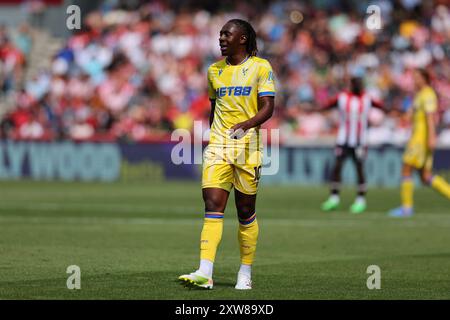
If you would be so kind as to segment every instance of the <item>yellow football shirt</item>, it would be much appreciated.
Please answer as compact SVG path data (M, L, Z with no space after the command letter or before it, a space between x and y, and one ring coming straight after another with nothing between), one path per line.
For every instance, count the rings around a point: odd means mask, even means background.
M257 141L258 145L261 146L261 138L259 134L259 128L251 128L244 137L238 140L232 140L226 132L234 126L255 116L258 111L258 97L265 96L275 96L275 87L273 71L270 64L267 60L253 56L246 58L240 65L229 65L225 58L213 64L208 69L208 86L209 98L215 101L214 117L210 133L210 146L217 146L232 145L235 147L244 147L253 141Z
M413 131L411 139L420 142L426 143L427 135L428 132L427 127L427 113L432 113L436 112L437 108L437 97L435 91L429 86L425 86L415 95L413 103Z

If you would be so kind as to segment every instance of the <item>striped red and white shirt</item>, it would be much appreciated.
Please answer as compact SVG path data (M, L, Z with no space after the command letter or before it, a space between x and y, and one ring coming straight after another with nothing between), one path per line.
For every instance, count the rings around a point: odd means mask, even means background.
M366 146L367 140L368 117L371 108L374 107L384 110L381 103L371 98L369 95L364 92L358 95L347 91L342 91L323 108L325 109L337 107L339 112L339 128L336 143L338 145L353 147Z

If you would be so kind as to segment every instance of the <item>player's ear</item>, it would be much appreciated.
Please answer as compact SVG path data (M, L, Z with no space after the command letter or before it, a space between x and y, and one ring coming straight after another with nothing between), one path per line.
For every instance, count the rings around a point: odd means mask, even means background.
M240 44L244 44L246 43L248 39L246 35L241 35L240 40Z

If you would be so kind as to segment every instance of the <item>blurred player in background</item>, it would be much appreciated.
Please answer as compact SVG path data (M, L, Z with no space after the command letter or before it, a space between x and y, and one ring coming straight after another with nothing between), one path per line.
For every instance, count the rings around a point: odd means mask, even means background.
M435 117L438 102L436 93L430 85L430 75L425 69L417 69L414 73L414 80L417 93L414 98L412 108L413 129L411 137L408 142L403 157L403 161L401 191L401 206L390 211L389 215L395 217L407 217L413 215L413 197L414 185L412 177L413 169L418 170L423 183L430 186L443 195L450 199L450 186L442 177L432 174L433 160L433 154L436 144L436 128Z
M221 240L223 227L223 217L230 191L234 185L235 202L239 221L238 238L240 246L241 263L235 289L252 289L251 268L254 258L259 230L255 212L256 194L261 171L262 159L262 147L259 127L272 116L274 107L275 86L272 68L268 61L257 57L256 33L248 22L238 19L232 19L221 28L219 41L221 53L225 58L211 65L208 70L208 86L212 109L210 119L211 131L209 144L204 154L202 181L203 198L205 205L205 215L203 228L201 233L200 264L198 271L178 277L184 284L211 289L213 285L212 274L217 249Z
M364 92L362 79L358 77L352 77L350 80L350 91L342 91L322 108L320 110L328 110L332 108L338 108L340 121L335 150L335 163L332 171L330 197L321 205L322 211L329 211L337 209L340 203L340 197L341 173L343 162L349 155L354 163L358 179L358 189L356 199L350 208L351 212L357 214L366 211L366 202L365 198L366 190L366 181L364 171L364 163L367 153L367 143L366 139L368 124L368 118L371 107L375 107L384 110L381 103L372 99Z

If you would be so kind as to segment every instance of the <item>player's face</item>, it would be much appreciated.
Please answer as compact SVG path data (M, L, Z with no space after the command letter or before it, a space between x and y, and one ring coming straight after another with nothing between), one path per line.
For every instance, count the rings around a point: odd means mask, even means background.
M220 32L219 43L222 56L231 56L239 52L240 46L245 43L246 39L239 27L238 27L232 23L226 23L222 28Z

